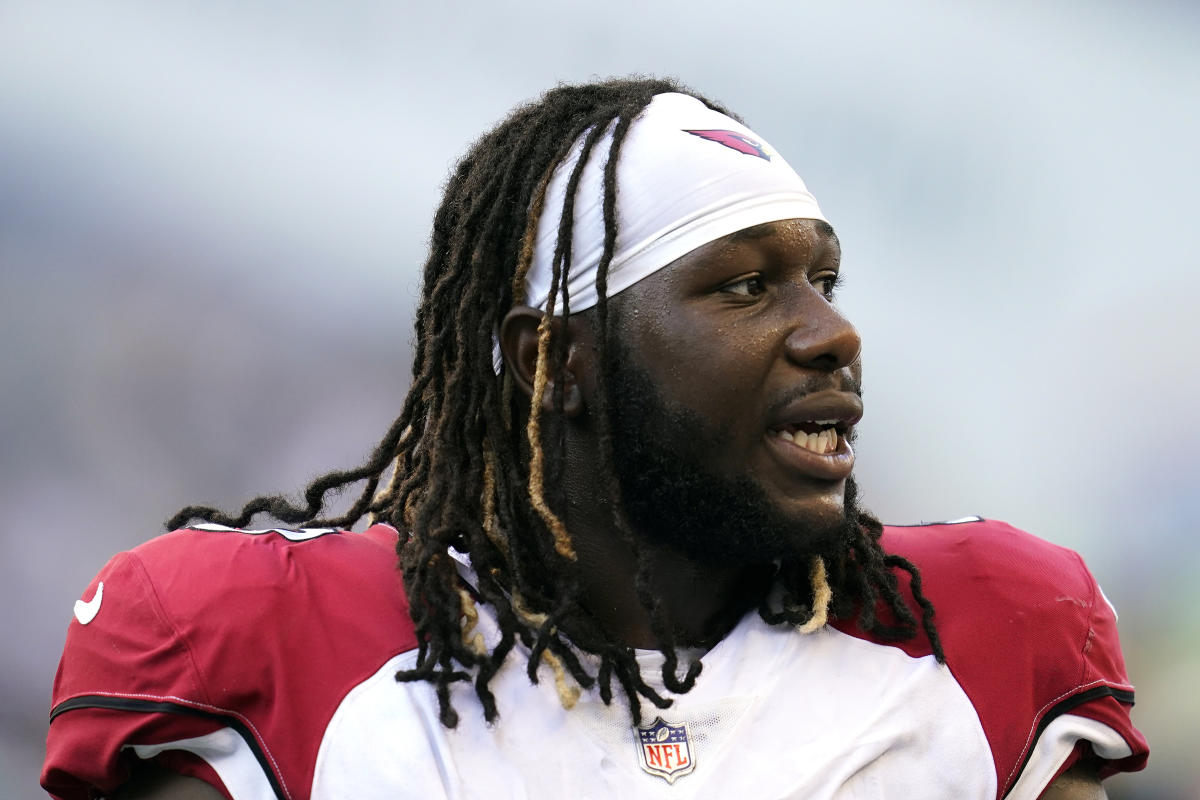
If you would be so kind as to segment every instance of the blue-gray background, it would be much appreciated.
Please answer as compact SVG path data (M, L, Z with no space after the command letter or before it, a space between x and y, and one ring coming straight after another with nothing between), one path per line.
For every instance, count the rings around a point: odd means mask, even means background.
M49 689L73 601L110 554L148 538L177 506L201 500L234 507L254 491L294 489L324 469L358 463L398 410L408 379L413 304L432 211L452 160L510 107L559 81L636 72L675 75L738 111L799 169L839 231L846 252L843 303L864 334L868 394L859 465L869 504L889 522L933 520L973 513L1002 518L1083 552L1119 610L1130 671L1139 689L1135 717L1155 747L1148 772L1109 784L1113 798L1198 798L1200 564L1195 541L1200 461L1196 235L1200 85L1200 12L1189 2L810 2L765 0L748 4L614 0L581 9L564 3L59 3L0 0L0 642L0 786L5 797L35 797Z

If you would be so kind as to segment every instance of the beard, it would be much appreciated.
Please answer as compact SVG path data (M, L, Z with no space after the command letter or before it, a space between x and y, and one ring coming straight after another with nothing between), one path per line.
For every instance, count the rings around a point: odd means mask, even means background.
M785 515L753 478L723 476L707 466L707 460L727 447L729 432L712 426L691 410L669 405L650 376L637 366L619 342L610 343L615 352L606 364L613 460L620 488L624 512L635 533L648 543L674 550L695 563L716 566L808 564L814 556L823 556L830 565L843 561L859 533L857 492L853 477L847 478L842 514L834 519L797 520Z

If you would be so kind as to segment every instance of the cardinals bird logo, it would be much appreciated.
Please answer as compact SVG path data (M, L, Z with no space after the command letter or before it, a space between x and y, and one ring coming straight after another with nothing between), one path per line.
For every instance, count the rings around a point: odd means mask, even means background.
M718 130L684 130L684 132L718 143L741 153L759 157L770 162L771 158L760 143L749 137L734 131L716 129Z

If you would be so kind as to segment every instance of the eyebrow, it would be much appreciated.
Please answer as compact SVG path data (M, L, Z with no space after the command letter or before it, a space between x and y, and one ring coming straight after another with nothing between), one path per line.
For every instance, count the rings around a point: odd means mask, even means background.
M734 242L756 241L770 235L773 229L774 222L766 222L747 228L742 229L729 235L729 241ZM816 230L821 234L831 239L840 246L840 241L833 227L827 222L823 220L813 220Z
M823 234L831 239L840 246L840 240L834 228L827 222L823 220L814 220L817 231Z

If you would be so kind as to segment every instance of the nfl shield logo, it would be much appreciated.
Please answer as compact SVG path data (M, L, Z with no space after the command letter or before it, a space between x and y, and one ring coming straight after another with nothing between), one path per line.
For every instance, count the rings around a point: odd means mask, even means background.
M686 724L672 725L667 723L659 716L651 725L636 729L639 762L643 770L649 774L658 776L673 784L676 779L693 771L695 764L689 735Z

